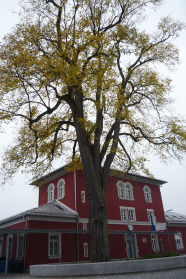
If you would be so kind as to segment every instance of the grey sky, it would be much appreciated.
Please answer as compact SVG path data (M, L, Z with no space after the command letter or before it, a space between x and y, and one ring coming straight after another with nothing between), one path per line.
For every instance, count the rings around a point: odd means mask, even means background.
M166 163L168 165L164 165L156 158L151 157L150 165L150 169L156 178L164 180L168 182L161 189L164 206L165 210L170 209L183 214L186 214L186 203L185 199L186 195L186 156L181 165L175 161ZM1 181L0 184L0 219L2 219L28 209L38 206L38 197L37 190L33 186L29 186L30 177L29 176L18 173L12 181L1 187ZM175 103L175 107L178 112L186 117L186 112L185 108L186 100L185 84L186 66L186 30L184 30L176 41L176 44L180 50L180 56L181 62L175 71L167 73L173 80L174 89L173 87L172 97L176 99ZM18 21L18 16L12 12L18 7L18 0L0 0L0 40ZM165 0L165 4L151 16L151 26L159 16L170 15L186 23L186 0ZM0 134L0 152L2 153L6 145L11 143L12 134L10 127L8 130L4 127L6 133Z

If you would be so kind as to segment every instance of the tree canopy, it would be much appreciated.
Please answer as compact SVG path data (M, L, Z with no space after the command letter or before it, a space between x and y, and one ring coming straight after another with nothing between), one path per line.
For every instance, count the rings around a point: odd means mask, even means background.
M119 168L125 172L131 171L135 172L142 171L149 175L149 171L145 164L149 152L153 152L162 159L166 161L169 156L180 158L186 149L186 135L185 122L171 112L171 79L162 76L158 69L161 64L167 67L174 67L179 61L179 53L172 40L177 36L184 26L181 22L175 21L169 17L162 18L156 30L150 34L140 28L140 23L147 7L155 7L161 4L162 0L34 0L22 1L23 10L21 21L14 29L12 33L6 35L0 47L0 122L7 123L19 120L19 129L15 143L5 152L3 168L8 176L14 174L19 167L25 166L32 170L34 175L44 174L55 160L63 155L71 157L72 162L81 161L85 174L89 196L94 196L93 191L98 198L100 204L106 203L100 191L106 193L106 183L112 166Z

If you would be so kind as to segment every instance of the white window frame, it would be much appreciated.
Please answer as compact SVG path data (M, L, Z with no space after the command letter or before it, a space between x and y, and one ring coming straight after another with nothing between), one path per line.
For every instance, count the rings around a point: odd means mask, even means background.
M87 223L85 222L83 222L83 231L87 231Z
M133 195L133 189L132 185L128 182L126 182L125 185L125 195L127 200L134 200ZM128 192L129 194L131 196L128 196ZM128 190L129 188L129 192Z
M136 221L136 219L135 208L133 207L120 207L120 212L121 220L124 221L128 221L133 222L131 221ZM133 218L131 220L131 217L133 214ZM131 214L132 212L132 215Z
M152 203L151 189L147 186L144 186L143 188L145 200L147 203Z
M88 257L88 243L83 243L84 257Z
M48 235L48 257L53 259L57 259L61 258L61 234L59 233L52 233ZM54 246L56 242L57 244L57 252L55 255L55 250ZM57 237L57 240L51 240L51 237ZM51 254L51 241L53 244L52 250L53 250Z
M127 182L125 183L122 181L118 181L116 184L116 185L118 189L118 197L119 199L130 200L134 200L133 192L133 188L131 184L132 183Z
M2 257L3 247L3 237L0 237L0 257Z
M17 236L17 246L16 255L17 259L22 259L24 254L24 235L22 234L18 235ZM22 241L20 241L20 238L22 238Z
M155 252L159 252L159 245L158 238L156 234L151 234L152 251L153 250Z
M184 248L182 237L182 234L181 233L177 233L175 234L174 234L176 245L177 250L183 250Z
M65 181L63 178L59 180L57 186L58 199L63 199L65 196Z
M81 191L81 202L84 203L86 202L85 195L85 191Z
M53 201L54 199L54 194L55 186L53 183L49 185L47 190L48 194L48 203Z
M156 222L156 218L154 214L154 210L152 209L147 209L147 212L148 222L152 223L151 222L150 214L152 217L154 222L155 220Z

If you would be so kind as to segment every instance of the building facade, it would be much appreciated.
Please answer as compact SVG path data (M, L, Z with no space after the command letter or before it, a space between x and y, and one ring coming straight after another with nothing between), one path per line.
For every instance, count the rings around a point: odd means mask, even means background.
M79 170L72 172L67 172L65 167L63 167L32 183L32 185L39 187L39 203L38 207L0 221L0 258L6 257L11 260L18 260L24 262L25 269L29 269L29 265L62 262L84 262L89 261L90 252L89 233L89 201L87 197L85 178L83 172ZM185 253L186 237L185 229L186 221L184 226L178 226L165 219L165 217L161 195L160 188L166 182L161 180L153 179L138 175L128 174L124 176L121 172L115 172L108 180L106 196L108 215L108 220L110 255L112 260L125 259L132 259L142 257L148 254L174 252Z

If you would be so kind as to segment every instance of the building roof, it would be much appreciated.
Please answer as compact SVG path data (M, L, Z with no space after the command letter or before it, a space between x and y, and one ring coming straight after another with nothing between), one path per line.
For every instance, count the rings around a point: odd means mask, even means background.
M179 224L177 223L186 224L186 215L181 214L173 212L174 211L165 211L165 218L168 223L172 223Z
M51 202L43 205L26 211L13 216L7 218L0 221L0 226L12 221L14 221L20 219L25 219L32 216L37 217L53 217L74 218L78 219L78 213L73 210L59 201L57 200L55 200Z
M161 185L167 183L166 181L148 177L136 174L131 173L127 173L127 174L121 171L111 169L110 171L110 175L113 176L131 180L141 182L147 183L160 186ZM30 183L30 185L40 186L45 184L69 172L67 170L68 165L66 165L62 167L57 169L54 171L42 177L37 180Z

